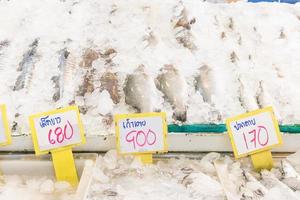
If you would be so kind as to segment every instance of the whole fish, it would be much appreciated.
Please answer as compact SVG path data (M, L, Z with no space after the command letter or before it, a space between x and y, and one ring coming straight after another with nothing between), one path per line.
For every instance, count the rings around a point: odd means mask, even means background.
M84 54L82 58L82 60L79 65L82 69L83 68L85 74L84 74L82 82L79 86L77 93L77 95L81 96L85 96L86 93L91 93L93 92L95 88L94 83L94 76L96 71L92 66L93 62L99 58L99 56L97 52L95 50L91 49L87 49Z
M258 82L260 83L259 84L256 95L256 101L259 108L263 108L268 106L272 106L276 117L277 117L279 121L281 120L280 117L281 116L278 111L275 105L275 101L273 97L271 95L267 89L265 82L262 80Z
M231 178L229 173L227 161L223 158L214 161L214 165L217 172L217 174L221 184L222 184L224 192L225 192L227 199L234 200L240 200L240 195L239 195L235 184Z
M263 199L268 190L253 176L249 173L244 170L240 168L240 163L238 162L231 163L232 161L228 159L220 159L215 161L215 165L217 170L218 175L223 186L228 199L233 199L254 200Z
M264 199L277 200L287 199L290 200L298 200L300 199L296 194L295 192L290 189L287 185L282 182L271 172L267 170L262 170L261 173L261 181L268 190L269 190L266 195Z
M64 97L65 89L74 83L72 83L72 82L74 74L74 70L76 66L76 62L75 59L69 51L65 48L66 49L62 49L59 53L59 66L58 64L59 74L57 75L52 77L51 79L54 83L54 87L55 91L52 98L54 102L56 102L60 100Z
M164 94L165 98L169 101L172 106L174 110L174 116L173 116L175 119L183 122L186 121L187 109L187 100L188 96L187 91L187 84L184 78L176 68L172 65L167 65L162 69L162 73L157 77L157 88Z
M18 68L17 69L18 72L21 72L17 79L13 88L13 91L18 91L22 89L30 87L31 80L33 75L34 67L35 69L35 64L38 60L37 49L39 43L39 39L35 39L32 44L30 44L29 49L25 54L24 52L22 60L19 64Z
M175 36L178 43L182 45L184 47L192 51L197 50L197 47L193 41L194 38L191 32L191 25L195 23L196 22L195 18L194 18L190 20L189 21L186 8L182 5L182 1L180 4L181 5L176 5L173 10L174 14L172 21L174 25Z
M100 81L101 84L100 89L101 93L103 90L107 90L110 95L111 98L114 103L117 104L120 102L121 97L119 89L119 83L117 73L114 73L108 70L101 76Z
M145 67L142 65L138 67L138 68L133 74L129 74L126 79L124 90L125 96L125 102L135 108L140 112L153 112L155 108L156 99L157 95L156 89L154 81L151 76L148 75L145 71Z
M294 191L300 191L300 176L291 164L286 160L281 160L279 168L272 171L276 176L277 174L277 178L284 183L290 188Z
M273 105L274 100L273 99L270 95L266 89L266 87L264 81L261 80L259 83L259 85L256 95L256 100L259 107L260 108L261 108L265 107L269 105Z
M196 82L195 86L197 91L199 91L201 94L203 98L204 102L211 103L212 101L212 94L214 89L213 86L214 82L213 77L213 73L210 67L206 65L204 65L200 68L199 73L199 75L197 76L195 80Z
M63 77L62 79L63 73L63 69L66 64L66 60L67 60L70 53L65 49L64 49L59 52L60 56L59 57L59 63L58 67L59 71L59 75L53 76L51 79L54 83L55 92L54 93L53 98L52 96L53 101L57 102L63 95L63 87L61 87L63 84Z
M214 166L214 161L220 158L221 155L219 153L213 152L211 152L207 154L201 159L200 164L201 171L202 171L207 174L216 176L216 170Z
M191 192L191 195L193 199L203 199L204 196L206 198L204 199L217 200L222 200L226 199L222 186L218 181L207 175L199 171L195 172L193 172L185 176L184 181L182 182L185 187Z
M259 108L257 104L257 101L253 95L251 94L250 93L245 86L244 82L242 81L242 77L239 77L238 79L239 87L239 91L238 89L239 95L239 100L241 104L241 105L247 112L253 110L255 110Z

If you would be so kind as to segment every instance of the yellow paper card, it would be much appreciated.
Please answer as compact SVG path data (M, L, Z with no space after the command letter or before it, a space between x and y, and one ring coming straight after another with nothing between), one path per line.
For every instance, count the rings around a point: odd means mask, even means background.
M1 124L0 125L0 146L4 146L8 145L12 143L11 134L8 121L6 107L5 105L0 105L0 120Z
M74 146L86 143L85 142L84 129L80 117L79 111L77 106L69 106L69 107L41 113L33 115L29 117L29 121L36 155L45 154L49 152L60 151L72 148Z
M117 149L120 154L141 154L162 153L167 152L168 148L167 141L167 130L166 113L141 113L139 114L124 114L116 115L115 118L116 135L117 143Z
M235 157L238 158L264 151L269 150L274 147L282 144L282 138L279 129L278 123L275 117L272 107L269 107L262 109L243 114L226 120L226 125L227 129L233 149Z

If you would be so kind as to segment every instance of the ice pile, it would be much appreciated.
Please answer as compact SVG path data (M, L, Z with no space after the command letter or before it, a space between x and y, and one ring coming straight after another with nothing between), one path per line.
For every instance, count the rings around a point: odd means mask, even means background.
M10 199L17 200L68 200L74 199L74 192L72 188L69 183L65 182L56 182L51 179L47 177L31 177L12 175L4 176L0 187L0 200L6 200Z
M250 165L250 161L246 159L240 161L235 161L231 158L217 153L210 153L201 158L200 156L191 158L187 156L180 156L176 158L166 159L160 159L153 165L142 165L138 158L130 157L118 157L115 151L109 151L106 155L99 157L98 163L93 172L93 179L86 199L91 200L105 199L113 200L125 199L136 200L141 199L145 200L160 199L166 199L170 200L174 199L189 200L203 199L208 200L221 200L226 199L235 200L262 199L266 200L277 199L300 199L300 174L288 159L278 160L274 168L270 171L264 170L260 173L254 172Z
M1 177L0 188L0 200L14 199L15 200L67 200L71 199L86 200L137 200L141 199L146 200L160 199L165 200L223 200L227 199L234 200L275 200L285 199L300 200L300 171L299 152L293 155L283 159L275 158L275 166L271 171L264 170L258 173L252 170L250 159L235 160L227 154L213 153L183 154L185 155L173 154L168 156L156 158L154 164L148 165L141 164L140 159L131 156L119 157L114 149L104 155L100 155L97 160L96 165L91 165L89 171L85 176L84 185L80 190L75 191L68 183L62 182L55 182L52 178L37 176L34 177L10 175L5 175Z
M167 112L169 123L221 123L229 116L270 105L274 107L280 123L289 124L299 123L300 115L300 89L297 84L300 79L300 58L298 54L300 45L300 4L293 5L272 3L251 4L243 2L232 4L215 4L193 0L150 0L110 0L51 0L5 1L1 0L0 5L0 90L1 94L0 103L7 104L13 134L28 134L28 115L73 104L80 107L87 134L108 134L113 132L113 114L120 113L159 111Z
M222 188L221 184L218 182L215 170L207 166L208 165L214 166L210 163L208 158L206 162L199 162L199 160L190 160L183 157L179 159L174 159L158 161L155 165L149 165L145 166L141 164L139 159L130 157L114 159L113 163L111 158L117 158L116 151L110 151L104 156L99 158L98 162L98 166L94 169L93 180L91 184L87 199L91 200L102 199L118 199L135 200L142 199L146 200L155 199L167 199L171 200L176 199L186 200L203 199L225 199L225 195ZM208 170L208 173L203 172Z

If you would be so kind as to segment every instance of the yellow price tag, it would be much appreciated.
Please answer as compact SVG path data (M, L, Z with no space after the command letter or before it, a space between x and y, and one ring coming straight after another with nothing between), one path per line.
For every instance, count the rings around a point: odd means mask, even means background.
M67 181L74 185L78 183L77 171L75 165L72 152L72 147L85 143L85 139L83 125L81 121L79 111L77 106L69 106L69 107L41 113L30 116L29 119L30 127L36 155L46 154L51 152L55 171L57 179Z
M6 107L5 105L0 105L0 123L1 121L0 128L0 146L4 146L9 145L12 143L11 134L8 121Z
M239 158L251 155L254 167L258 170L265 168L270 169L273 165L272 156L269 150L274 147L282 144L282 138L279 129L278 123L275 117L272 107L269 107L262 109L243 114L226 120L226 124L228 132L233 149L235 157Z
M140 157L143 163L152 163L152 154L157 153L164 153L168 151L167 138L167 130L166 113L141 113L139 114L121 114L115 116L116 137L117 143L117 150L119 154L133 154Z

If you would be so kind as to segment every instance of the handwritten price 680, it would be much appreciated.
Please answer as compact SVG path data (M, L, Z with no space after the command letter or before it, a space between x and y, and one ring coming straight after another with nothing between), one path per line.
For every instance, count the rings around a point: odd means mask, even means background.
M149 129L147 133L141 130L137 131L137 130L130 131L126 136L126 141L133 144L134 149L136 149L136 146L143 147L148 145L151 146L155 144L156 140L156 133L150 129Z
M247 149L249 149L249 145L252 144L253 144L254 149L255 147L256 149L259 144L261 148L267 145L269 141L269 136L267 128L264 126L257 126L257 129L254 129L252 130L247 133L244 132L243 135L244 141Z
M58 127L54 129L54 132L51 128L49 131L48 136L48 140L50 144L62 143L63 142L66 140L70 140L73 136L74 135L74 131L72 126L70 122L68 121L67 120L67 124L65 124L64 128Z

